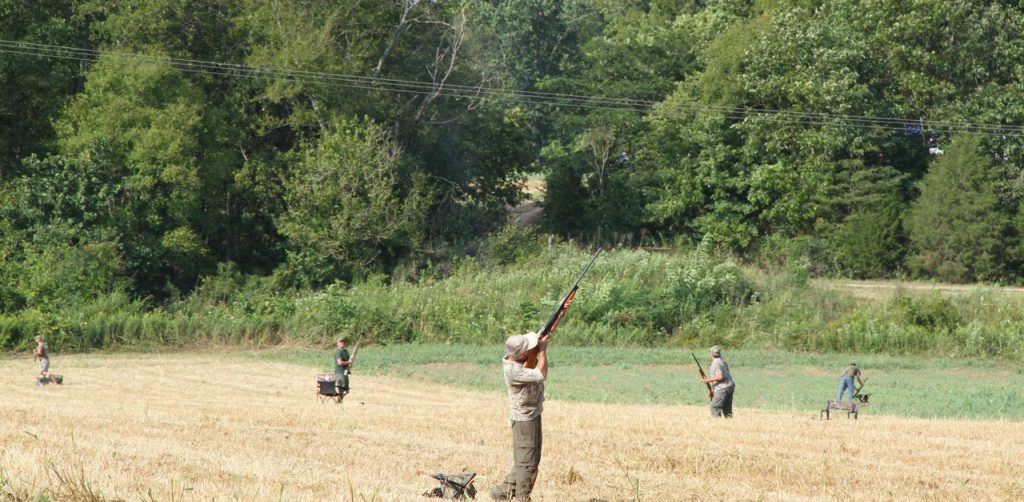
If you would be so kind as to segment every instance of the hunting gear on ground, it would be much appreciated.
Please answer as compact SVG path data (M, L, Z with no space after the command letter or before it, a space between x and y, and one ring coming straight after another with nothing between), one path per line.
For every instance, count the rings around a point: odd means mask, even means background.
M476 472L469 472L456 475L449 475L441 473L433 474L430 476L439 481L440 485L424 493L423 497L434 497L452 500L456 500L475 499L477 492L472 480L476 477Z
M716 345L711 347L710 352L713 360L709 368L710 376L701 379L706 384L711 384L712 396L710 408L712 417L722 417L731 418L733 414L732 408L735 385L726 362L721 356L720 348Z

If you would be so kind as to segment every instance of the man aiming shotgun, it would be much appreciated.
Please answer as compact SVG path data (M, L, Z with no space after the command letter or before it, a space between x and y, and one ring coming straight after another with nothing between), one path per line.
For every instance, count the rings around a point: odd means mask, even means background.
M600 247L593 255L590 261L539 333L532 332L509 336L505 343L505 356L503 362L503 369L507 390L513 439L513 465L502 483L491 490L490 494L493 499L507 500L511 499L528 500L536 481L542 446L541 415L543 408L544 384L548 371L546 351L547 341L571 305L582 279L602 251Z

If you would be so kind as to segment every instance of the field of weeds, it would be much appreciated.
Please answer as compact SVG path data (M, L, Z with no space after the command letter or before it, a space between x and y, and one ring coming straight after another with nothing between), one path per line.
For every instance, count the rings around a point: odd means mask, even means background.
M511 459L509 430L503 393L475 391L386 376L353 375L353 392L342 405L318 402L314 393L314 370L299 364L250 360L235 354L77 355L54 359L54 370L65 375L65 385L33 386L34 365L29 358L4 359L0 367L0 500L342 500L415 500L435 483L428 474L477 471L477 486L485 491L502 477ZM851 499L1022 499L1024 486L1018 474L1024 471L1024 429L1019 421L971 421L865 416L858 420L821 421L807 413L739 409L733 420L711 420L705 407L688 405L596 404L550 399L544 413L544 455L534 500Z

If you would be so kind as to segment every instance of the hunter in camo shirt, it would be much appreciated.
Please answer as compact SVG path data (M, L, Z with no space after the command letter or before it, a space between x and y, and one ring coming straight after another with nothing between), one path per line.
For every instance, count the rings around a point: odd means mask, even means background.
M503 361L503 372L506 383L513 440L513 465L502 483L491 490L490 494L493 499L506 500L510 499L525 500L529 498L537 478L542 446L541 418L544 398L544 383L547 373L546 339L540 339L537 333L530 332L522 335L512 335L506 341L506 355ZM524 365L535 352L537 356L536 367L527 369Z
M731 376L728 365L721 356L720 348L717 345L710 348L712 360L709 370L710 376L703 379L703 382L712 384L713 397L710 408L712 417L720 417L731 418L733 414L732 404L735 387L735 383Z

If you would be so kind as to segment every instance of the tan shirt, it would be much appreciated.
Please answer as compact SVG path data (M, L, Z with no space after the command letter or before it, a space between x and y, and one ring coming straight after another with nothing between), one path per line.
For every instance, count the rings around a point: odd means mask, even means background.
M503 371L506 384L509 403L509 413L512 421L530 421L540 416L543 410L544 390L544 376L537 368L529 369L525 368L522 363L507 360L503 360Z
M722 389L735 386L735 384L731 377L727 363L721 358L714 358L709 368L710 376L724 375L723 379L713 383L713 391L716 392Z

